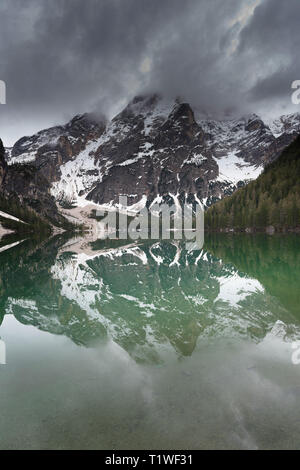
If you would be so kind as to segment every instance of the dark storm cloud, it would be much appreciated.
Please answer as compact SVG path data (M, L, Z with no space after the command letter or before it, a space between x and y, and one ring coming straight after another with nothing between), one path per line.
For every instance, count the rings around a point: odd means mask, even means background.
M300 58L299 53L300 49L299 14L300 5L299 0L290 0L286 2L278 0L265 0L255 11L251 19L241 33L239 50L240 54L246 56L250 62L253 61L256 65L257 74L256 81L250 91L251 98L255 101L268 101L270 105L282 102L289 102L291 83L295 80L300 78Z
M10 140L56 122L66 120L74 114L95 108L100 112L111 115L137 93L155 91L174 96L180 95L204 112L217 115L229 112L241 113L250 108L259 108L262 103L280 102L280 98L288 101L290 81L300 78L299 61L296 51L299 47L299 35L297 26L298 0L283 2L278 0L51 0L0 0L0 78L7 83L7 105L0 107L0 135Z

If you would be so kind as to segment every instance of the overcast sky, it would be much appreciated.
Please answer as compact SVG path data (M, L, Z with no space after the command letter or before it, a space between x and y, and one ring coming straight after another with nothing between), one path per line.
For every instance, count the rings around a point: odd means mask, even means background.
M7 146L23 135L29 135L42 128L69 120L74 114L95 110L110 117L116 113L136 94L156 91L171 96L179 96L203 112L215 117L226 115L238 116L250 112L275 115L300 111L300 105L291 104L291 82L300 78L300 0L27 0L0 0L0 80L5 80L7 87L7 105L0 105L0 136Z

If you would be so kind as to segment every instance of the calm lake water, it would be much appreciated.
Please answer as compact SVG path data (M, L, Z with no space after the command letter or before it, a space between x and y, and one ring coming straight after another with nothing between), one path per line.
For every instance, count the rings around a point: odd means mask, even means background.
M6 365L0 365L0 449L297 449L300 442L300 363L300 353L291 347L300 337L300 236L215 235L207 238L203 251L186 252L183 246L168 241L122 246L116 241L94 243L92 247L75 248L78 244L62 236L42 241L25 240L3 252L5 245L19 242L14 238L0 241L0 336L6 347Z

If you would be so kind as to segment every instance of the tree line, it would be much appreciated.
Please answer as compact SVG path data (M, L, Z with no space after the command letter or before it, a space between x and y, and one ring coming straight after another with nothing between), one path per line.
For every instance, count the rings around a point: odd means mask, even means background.
M237 191L231 196L225 198L214 205L205 213L205 227L210 230L231 229L244 231L248 228L255 230L265 229L268 226L273 226L276 230L280 231L288 229L295 229L300 227L300 136L298 136L294 142L287 147L276 161L268 165L263 172L258 178Z

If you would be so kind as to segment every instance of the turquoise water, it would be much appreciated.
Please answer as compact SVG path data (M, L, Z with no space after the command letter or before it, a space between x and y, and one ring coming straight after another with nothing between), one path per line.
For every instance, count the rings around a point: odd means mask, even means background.
M300 364L296 365L298 354L292 346L300 337L300 265L299 236L289 235L268 237L263 235L208 235L203 251L186 252L183 245L168 241L130 245L100 241L91 246L61 236L42 241L24 240L4 251L5 246L21 241L14 238L0 241L0 336L6 347L6 365L0 365L0 449L234 449L298 448L300 440Z

